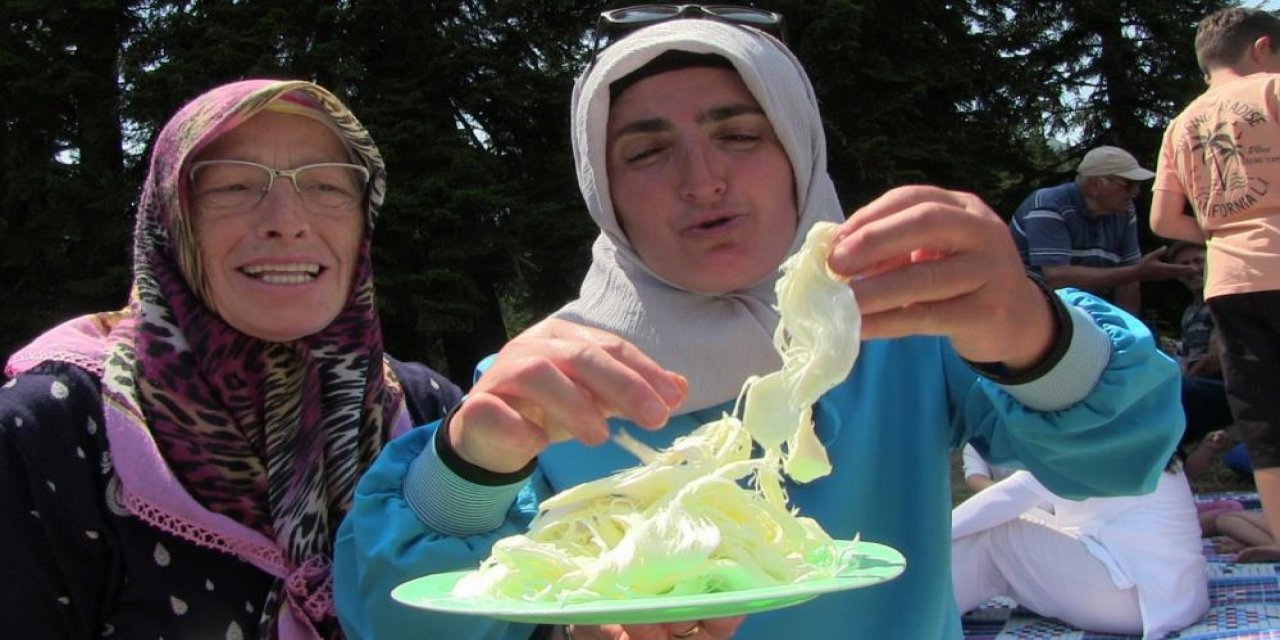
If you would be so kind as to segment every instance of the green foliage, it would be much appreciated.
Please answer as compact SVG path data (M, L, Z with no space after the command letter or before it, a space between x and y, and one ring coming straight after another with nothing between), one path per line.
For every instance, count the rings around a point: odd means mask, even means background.
M987 35L973 31L971 10L962 3L832 0L821 3L775 3L787 14L793 47L811 74L827 122L832 176L850 211L894 186L925 182L999 196L1001 189L1021 181L1032 169L1026 148L1042 139L1042 133L1019 126L1017 109L1003 84L1008 62L997 56Z
M468 380L476 359L498 349L507 337L499 293L542 316L570 297L586 260L582 249L595 232L580 206L568 143L568 97L581 50L577 40L595 9L569 3L482 2L432 3L372 1L354 5L346 25L350 57L362 80L352 92L351 104L378 141L389 166L390 196L375 236L382 314L390 349L405 358L429 357L426 347L441 348L448 363L436 362L456 380ZM421 270L451 275L425 282L414 279Z
M0 38L0 163L4 178L0 188L0 291L6 313L0 314L0 344L6 352L50 325L86 308L107 309L123 306L129 281L125 245L128 241L133 178L125 165L119 116L120 90L114 78L117 47L133 21L119 2L8 2L0 6L0 14L7 25Z
M128 295L131 215L154 133L183 102L217 84L248 77L311 78L341 95L369 127L387 160L390 187L374 238L380 304L389 349L404 359L424 359L465 383L475 360L576 294L596 231L580 201L569 140L568 102L573 81L590 56L590 28L602 2L495 0L365 0L354 2L255 0L7 0L0 8L8 28L0 33L0 298L0 351L8 353L54 322L79 313L121 307ZM977 192L1005 217L1033 187L1059 179L1088 147L1104 142L1123 145L1151 165L1163 124L1202 88L1192 49L1195 22L1223 0L1086 0L1072 1L780 0L755 4L784 12L790 44L810 72L827 121L830 170L850 211L896 185L925 182ZM1157 302L1150 317L1158 322L1172 315Z

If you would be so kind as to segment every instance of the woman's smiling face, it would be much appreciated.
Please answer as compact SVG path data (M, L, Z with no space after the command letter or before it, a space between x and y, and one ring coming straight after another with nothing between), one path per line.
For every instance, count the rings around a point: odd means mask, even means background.
M195 234L210 304L227 323L243 333L271 342L286 342L319 332L330 324L347 303L366 223L362 199L336 210L313 210L305 206L289 178L277 177L270 192L254 206L228 211L201 206L201 191L216 186L208 183L215 173L201 169L192 184L192 209ZM344 145L328 127L305 116L263 111L215 140L192 161L237 160L252 162L283 170L316 163L350 161Z

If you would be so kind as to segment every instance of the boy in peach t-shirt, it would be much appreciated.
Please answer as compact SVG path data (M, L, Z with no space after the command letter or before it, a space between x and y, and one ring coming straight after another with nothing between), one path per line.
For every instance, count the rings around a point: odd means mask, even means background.
M1161 236L1194 242L1207 242L1207 270L1204 296L1222 340L1224 376L1230 405L1250 455L1266 521L1272 531L1280 531L1280 392L1280 372L1274 364L1280 360L1280 50L1280 19L1261 9L1225 8L1202 19L1196 37L1196 55L1210 88L1185 108L1166 130L1157 166L1151 215L1152 229ZM1280 560L1280 546L1246 548L1237 559L1244 561ZM1182 213L1188 200L1196 217Z

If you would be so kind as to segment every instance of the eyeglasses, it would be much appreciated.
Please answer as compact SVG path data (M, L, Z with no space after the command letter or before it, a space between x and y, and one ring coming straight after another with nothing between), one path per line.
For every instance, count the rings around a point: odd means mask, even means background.
M596 31L595 54L621 37L646 26L675 19L692 18L709 19L757 28L785 42L782 14L754 8L731 5L669 4L652 4L631 6L602 12L597 22Z
M1117 176L1100 176L1105 180L1118 184L1124 187L1129 191L1135 193L1141 191L1141 184L1140 182Z
M277 169L253 162L234 160L210 160L193 163L189 174L196 203L201 207L224 212L239 212L255 208L271 190L277 177L288 178L307 209L316 212L330 212L359 208L370 178L368 169L360 165L345 163L317 163L286 170Z

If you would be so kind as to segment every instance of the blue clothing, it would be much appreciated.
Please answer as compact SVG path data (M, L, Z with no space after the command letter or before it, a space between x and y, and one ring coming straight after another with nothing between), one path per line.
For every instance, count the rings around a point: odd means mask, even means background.
M1196 376L1184 376L1182 382L1182 403L1186 418L1186 430L1182 442L1184 448L1199 442L1212 431L1230 426L1234 420L1227 398L1225 384L1221 379Z
M977 374L943 339L930 337L865 342L850 377L822 397L814 408L815 427L834 465L832 474L806 485L787 484L790 499L801 515L813 517L836 539L860 538L893 546L908 558L905 573L889 583L820 597L802 605L749 616L735 638L749 640L802 636L815 640L871 638L959 639L961 628L950 581L950 451L970 442L995 465L1018 461L1058 494L1072 498L1151 492L1182 431L1177 364L1157 351L1151 334L1140 322L1088 293L1064 290L1058 293L1071 305L1076 337L1062 362L1039 380L1007 388ZM476 567L498 538L525 531L541 497L637 464L631 456L611 442L591 449L574 441L551 446L539 458L538 469L494 529L457 537L428 528L408 497L423 491L425 468L439 462L432 445L432 429L422 427L392 442L358 485L354 507L340 529L335 554L335 602L346 633L354 639L417 638L511 640L528 638L534 627L473 617L435 614L398 605L385 596L397 584L427 574ZM472 486L472 493L438 481L426 488L427 502L439 501L425 520L438 521L508 488ZM628 433L658 449L731 408L727 405L675 417L656 433L628 427ZM1034 396L1044 397L1082 382L1074 403L1040 411L1029 408Z
M1190 367L1208 353L1210 340L1215 328L1208 306L1203 300L1195 300L1187 306L1182 315L1180 322L1182 338L1176 354Z
M1091 214L1079 189L1073 181L1061 185L1036 190L1019 206L1010 222L1013 238L1025 265L1036 270L1043 267L1070 265L1107 268L1138 263L1141 257L1137 234L1136 217L1132 204L1126 212Z
M1183 440L1183 448L1198 442L1211 431L1229 426L1234 421L1226 395L1225 385L1220 372L1206 376L1184 376L1182 400L1186 416L1186 430ZM1177 355L1188 369L1208 354L1210 339L1214 331L1214 324L1208 306L1201 300L1194 300L1185 310L1181 319L1182 339L1177 350Z
M1246 478L1252 478L1253 473L1253 469L1246 450L1244 443L1240 443L1232 447L1222 454L1222 461L1224 465L1240 476Z

